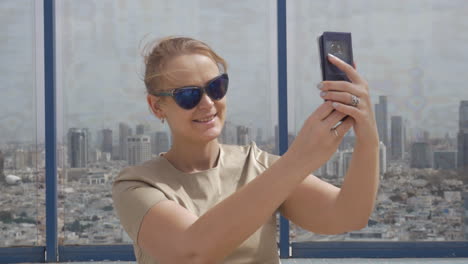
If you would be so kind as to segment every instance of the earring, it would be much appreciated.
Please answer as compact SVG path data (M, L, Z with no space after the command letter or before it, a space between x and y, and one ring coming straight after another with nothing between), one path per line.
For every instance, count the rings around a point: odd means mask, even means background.
M164 124L165 120L166 119L162 118L161 119L162 124Z

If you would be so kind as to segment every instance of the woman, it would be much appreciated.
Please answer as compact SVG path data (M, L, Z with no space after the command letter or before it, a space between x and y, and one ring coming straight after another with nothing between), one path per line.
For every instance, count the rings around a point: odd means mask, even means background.
M140 165L124 169L113 184L113 199L121 223L134 242L135 255L139 263L279 263L276 241L276 211L303 228L315 233L328 234L337 234L365 227L374 205L378 183L378 165L379 141L367 84L353 68L336 58L329 56L330 61L345 72L352 82L321 82L318 86L325 94L321 96L326 100L307 120L288 151L281 158L259 150L254 143L248 146L231 146L220 144L217 139L222 130L226 114L226 97L228 78L225 61L203 42L189 38L169 37L160 41L145 58L145 84L148 92L147 102L152 112L163 122L167 122L171 130L173 143L169 151ZM343 136L352 126L355 130L356 142L352 160L341 189L325 182L310 173L321 167L337 149ZM346 115L350 116L334 130L334 125Z

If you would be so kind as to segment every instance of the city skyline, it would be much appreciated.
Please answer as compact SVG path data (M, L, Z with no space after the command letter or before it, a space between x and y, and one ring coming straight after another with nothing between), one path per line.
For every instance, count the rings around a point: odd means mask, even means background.
M160 128L160 124L147 109L144 99L144 87L141 81L141 58L138 51L141 43L153 38L173 34L189 35L206 41L228 60L232 82L228 98L228 120L245 126L263 129L266 136L273 136L277 118L276 29L274 4L263 0L263 9L254 8L246 2L229 3L225 10L207 1L188 4L186 16L176 24L170 24L163 29L150 26L162 23L179 11L177 1L168 4L142 0L134 3L130 10L125 2L89 2L77 4L72 1L59 1L57 8L57 58L58 138L64 138L68 127L87 127L93 130L109 127L121 121L134 125L144 123L156 129ZM468 99L468 92L462 79L457 77L464 71L467 53L460 45L447 49L445 39L465 40L468 36L462 29L468 24L462 17L468 10L468 3L463 1L429 3L425 1L395 1L391 3L372 3L362 0L353 2L352 9L356 16L343 15L335 0L327 4L314 2L288 2L288 62L289 124L290 134L298 131L306 117L312 113L322 101L314 87L320 79L315 36L326 29L353 32L353 43L358 70L369 82L373 104L382 95L388 96L388 116L399 115L406 117L411 128L410 138L426 129L434 137L456 136L458 100ZM43 139L43 105L40 72L41 46L34 26L34 2L1 1L0 10L11 10L0 17L3 24L12 25L2 34L10 40L0 43L0 52L5 59L0 68L10 78L4 78L0 101L2 136L1 141L28 140ZM226 28L244 28L230 31L234 35L216 39L218 32L225 32ZM233 44L233 39L250 44L239 47ZM249 28L239 27L239 21L249 22ZM254 86L260 96L248 96ZM390 18L395 22L391 26L385 24ZM309 12L312 10L328 10L325 12ZM107 16L99 16L102 11ZM214 19L220 23L210 23Z

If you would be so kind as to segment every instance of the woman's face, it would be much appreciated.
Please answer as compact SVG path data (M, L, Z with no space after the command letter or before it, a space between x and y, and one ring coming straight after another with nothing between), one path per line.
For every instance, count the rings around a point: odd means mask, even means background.
M174 141L179 141L208 142L218 137L224 125L226 109L226 96L217 101L210 98L205 93L202 98L199 104L189 110L184 109L177 105L173 98L163 98L160 105L162 112L166 119L171 129ZM218 67L213 60L206 56L198 54L192 54L188 55L182 55L175 58L168 62L165 69L169 76L164 83L164 90L166 90L188 86L195 86L202 87L206 86L208 82L216 77L220 74Z

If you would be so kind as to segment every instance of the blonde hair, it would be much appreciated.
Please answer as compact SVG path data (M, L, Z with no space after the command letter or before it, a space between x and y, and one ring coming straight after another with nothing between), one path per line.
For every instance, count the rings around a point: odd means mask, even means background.
M145 67L144 80L146 91L150 94L157 90L161 90L165 79L167 76L164 68L169 61L174 58L181 55L198 54L204 55L212 59L217 65L221 72L227 72L227 62L215 52L204 42L188 37L181 37L169 36L156 41L151 42L146 45L143 53Z

